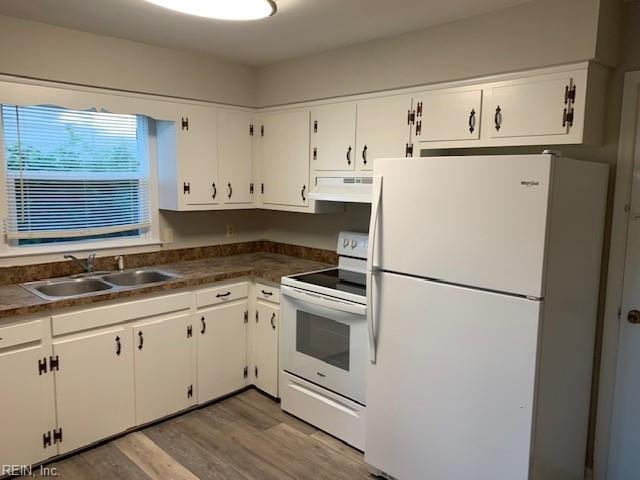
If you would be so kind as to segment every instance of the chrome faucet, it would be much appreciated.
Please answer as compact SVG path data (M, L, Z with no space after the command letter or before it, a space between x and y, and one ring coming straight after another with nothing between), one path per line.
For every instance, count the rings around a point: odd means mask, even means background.
M117 255L119 256L115 256L114 259L116 262L118 271L120 272L124 271L124 256L122 255Z
M72 261L79 265L86 273L93 273L95 269L95 260L96 254L92 252L84 261L79 259L73 255L67 254L63 257Z

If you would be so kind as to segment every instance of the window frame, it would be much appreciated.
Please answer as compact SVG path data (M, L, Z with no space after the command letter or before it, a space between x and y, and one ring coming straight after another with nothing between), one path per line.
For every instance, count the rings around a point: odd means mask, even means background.
M110 249L119 250L126 248L146 247L163 244L160 239L159 224L158 177L156 123L153 118L142 112L137 115L143 115L147 123L148 138L146 142L147 148L149 175L149 217L152 225L146 232L134 237L117 237L109 239L74 240L58 243L27 245L17 245L7 239L3 229L0 245L0 258L20 257L72 252L109 250ZM0 170L0 193L2 197L0 204L0 218L4 221L8 213L6 185L6 178L4 138L4 129L0 117L0 143L2 166ZM49 101L48 104L58 106L62 108L79 109L78 105L68 106L61 102ZM0 98L0 103L11 103L5 99ZM25 105L35 105L36 103L30 102ZM16 102L14 104L26 104L23 102ZM74 91L66 91L71 94Z

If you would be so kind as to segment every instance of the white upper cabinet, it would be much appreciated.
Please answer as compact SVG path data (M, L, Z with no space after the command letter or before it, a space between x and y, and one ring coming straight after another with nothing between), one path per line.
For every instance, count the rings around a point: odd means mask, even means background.
M401 157L407 156L407 150L411 145L411 131L410 118L413 98L409 95L397 95L357 101L356 140L356 150L355 155L357 170L372 171L375 158Z
M536 136L563 136L568 133L573 122L568 118L568 113L573 103L574 82L570 74L559 78L548 78L542 77L515 83L509 83L492 87L489 106L489 111L493 116L493 122L489 125L488 132L491 138L521 137Z
M432 91L414 96L414 102L413 137L415 142L456 141L478 140L480 136L480 129L482 98L482 89L464 90L446 89Z
M606 71L601 67L593 65L592 68L530 76L518 79L489 84L485 87L486 107L483 113L483 143L488 146L537 144L544 145L562 144L599 143L601 140L606 81Z
M254 131L251 115L247 112L237 111L228 111L220 110L218 114L217 122L218 132L218 157L219 161L221 186L219 193L224 204L235 205L244 205L251 204L254 196L252 162L252 142Z
M309 179L309 109L268 113L261 116L260 135L258 141L260 168L260 200L262 204L287 206L304 207L308 206Z
M190 105L175 105L179 111L176 121L156 121L158 145L160 208L172 210L198 210L207 209L219 204L222 191L218 176L217 114L213 108Z
M355 167L356 102L338 103L314 107L311 111L311 150L310 154L312 167L315 171L353 171Z

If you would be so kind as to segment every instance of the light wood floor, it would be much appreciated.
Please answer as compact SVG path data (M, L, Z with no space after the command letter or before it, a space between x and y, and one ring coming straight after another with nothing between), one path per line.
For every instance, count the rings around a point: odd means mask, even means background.
M117 479L166 480L222 479L226 480L269 479L327 479L336 480L375 479L368 475L362 454L330 436L282 412L278 403L252 389L207 407L190 412L48 465L57 469L58 478L65 480Z

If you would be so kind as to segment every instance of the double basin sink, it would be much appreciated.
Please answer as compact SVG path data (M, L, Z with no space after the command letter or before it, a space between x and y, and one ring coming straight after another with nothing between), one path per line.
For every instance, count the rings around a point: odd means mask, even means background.
M60 278L21 284L25 289L47 300L55 300L65 298L73 298L85 296L101 292L116 291L126 288L163 283L175 279L177 275L153 269L142 269L133 271L117 272L111 272L100 274L86 274L86 276Z

